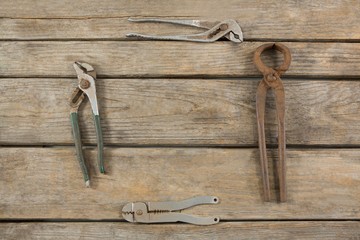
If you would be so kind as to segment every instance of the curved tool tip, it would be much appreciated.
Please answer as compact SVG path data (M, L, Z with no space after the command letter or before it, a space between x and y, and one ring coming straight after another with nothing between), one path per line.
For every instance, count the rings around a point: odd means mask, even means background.
M94 71L94 67L93 67L89 64L85 62L74 61L73 65L75 69L76 70L80 70L85 73L92 72ZM95 75L96 77L96 74Z
M89 188L90 186L90 180L87 180L85 183L86 187Z
M239 43L243 42L243 36L242 32L236 32L238 33L231 32L230 35L230 40L234 42Z
M85 72L86 70L81 62L80 62L77 61L73 63L73 67L74 67L76 71L80 71Z
M240 35L239 33L240 37L241 38L239 38L242 43L244 41L242 32Z
M128 203L124 205L122 209L122 215L125 220L129 222L134 222L134 217L133 213L134 215L133 208L133 203Z
M132 17L130 17L129 16L128 21L133 22L144 22L148 21L147 18Z
M80 62L76 61L73 63L74 68L75 67L82 68L82 66Z
M127 32L126 37L136 37L139 35L136 33L128 33Z

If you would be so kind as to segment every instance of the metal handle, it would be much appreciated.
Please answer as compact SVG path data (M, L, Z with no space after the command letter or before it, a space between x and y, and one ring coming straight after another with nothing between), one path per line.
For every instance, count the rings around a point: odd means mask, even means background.
M206 21L195 20L179 19L171 19L151 18L137 18L131 17L127 19L129 20L127 21L133 22L137 22L141 23L146 22L163 23L178 24L178 25L191 26L197 27L210 29L212 27L219 22L214 23L210 23Z
M91 186L90 185L90 181L89 176L85 163L83 154L82 149L81 137L80 132L78 120L78 116L77 112L73 112L70 114L70 118L72 127L73 136L75 144L76 152L78 161L83 175L86 186L87 187Z
M258 130L258 139L260 154L261 173L262 177L263 185L264 201L269 203L270 199L270 187L268 165L267 154L266 150L265 129L265 115L266 95L268 87L263 80L261 81L258 87L256 98L256 110Z
M285 93L284 88L281 81L279 87L275 91L276 106L278 125L278 162L277 171L279 180L280 200L282 202L287 202L286 175L286 145L285 122Z
M219 202L219 198L214 196L199 196L197 197L196 197L180 201L159 202L148 202L148 205L149 211L155 211L160 210L173 211L186 209L195 206L205 204L218 204Z
M163 214L154 214L150 215L149 223L164 223L177 222L181 222L193 224L198 225L210 225L219 223L220 219L219 217L205 217L193 216L188 214L173 212L169 213Z
M126 37L136 37L145 39L160 40L165 40L182 41L201 42L214 42L223 36L218 36L216 39L215 37L209 38L207 32L203 33L188 35L184 35L168 36L164 36L148 35L137 33L130 33L126 34Z
M99 168L101 173L105 173L105 170L103 156L103 140L101 127L100 120L100 116L98 115L93 115L94 119L95 126L96 132L97 143L98 149L98 162Z

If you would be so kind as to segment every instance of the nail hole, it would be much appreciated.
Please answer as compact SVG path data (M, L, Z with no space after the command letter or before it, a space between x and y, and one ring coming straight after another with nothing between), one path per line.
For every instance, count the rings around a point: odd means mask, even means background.
M217 222L219 220L216 218L214 218L214 221Z
M216 202L219 200L216 198L215 197L213 201Z

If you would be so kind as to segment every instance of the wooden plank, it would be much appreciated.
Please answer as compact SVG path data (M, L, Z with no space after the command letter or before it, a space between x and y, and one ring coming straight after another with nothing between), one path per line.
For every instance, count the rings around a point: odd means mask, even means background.
M93 64L100 75L116 77L173 76L179 77L184 76L197 76L206 77L226 76L231 77L260 76L253 63L253 54L256 48L263 43L257 42L247 42L240 44L234 44L230 42L220 42L209 44L202 44L190 42L139 42L109 41L68 41L64 42L50 41L28 41L24 42L2 41L0 45L0 76L31 77L47 76L56 77L75 77L75 72L72 66L73 61L80 60ZM287 76L316 76L359 77L360 73L359 65L360 61L360 43L347 44L341 43L291 42L293 43L285 43L291 50L293 58L290 68L286 73ZM279 65L282 59L279 53L275 60Z
M171 224L151 225L120 223L106 223L102 222L98 223L4 223L0 224L0 234L8 240L35 239L118 239L221 239L272 239L285 240L294 238L307 240L312 239L347 239L356 240L360 238L360 222L352 221L344 222L338 221L330 222L332 221L318 222L314 221L300 222L287 222L282 221L278 222L231 222L205 227L194 226L185 224Z
M260 175L259 154L257 149L246 149L166 148L105 148L105 157L106 175L101 175L96 168L96 153L95 149L85 151L85 156L89 164L92 188L86 188L75 155L75 149L71 147L60 147L56 148L0 148L0 155L0 219L47 219L51 218L62 219L121 219L120 209L126 202L139 201L160 201L179 200L202 195L214 195L219 197L221 202L217 205L205 205L186 210L190 214L217 216L227 220L266 219L360 219L360 174L359 149L323 149L313 150L303 149L297 150L291 149L287 150L288 186L288 203L277 203L275 193L272 189L272 202L264 203L262 199L262 187ZM274 160L276 150L268 154ZM269 167L272 176L272 163Z
M258 39L356 39L360 38L359 24L360 16L359 10L360 4L358 0L337 1L298 1L290 0L279 2L275 0L269 0L261 1L261 4L256 4L252 1L230 0L221 2L201 0L196 2L189 0L179 2L161 0L153 1L144 8L144 3L136 1L127 1L105 0L95 4L88 1L67 1L43 0L32 2L26 2L19 0L3 2L0 11L0 25L3 33L2 38L32 39L45 38L72 38L76 37L83 38L105 38L109 37L124 38L125 33L138 27L133 24L127 23L126 19L131 16L150 16L195 19L211 19L221 20L231 18L236 19L242 27L245 38ZM141 27L145 32L158 34L165 33L171 29L178 33L182 31L181 27L174 28L164 25L158 29L157 25L149 25L153 28ZM39 18L46 19L39 22Z
M125 18L97 18L75 19L24 19L0 18L0 24L1 32L0 39L13 40L37 40L56 39L60 40L77 39L99 39L136 40L132 38L130 39L125 37L126 34L130 32L136 32L156 34L178 34L183 31L184 34L197 33L205 30L189 27L174 25L164 24L155 24L151 23L147 24L137 24L131 23Z
M257 132L255 108L255 94L259 79L241 80L161 79L98 79L97 86L104 141L106 145L142 144L211 145L257 145ZM328 81L284 80L286 95L286 119L287 143L301 145L355 145L360 143L360 126L358 121L360 109L358 93L353 89L360 89L360 81ZM68 100L78 79L10 79L0 80L0 143L4 145L40 145L73 144L69 114ZM84 144L96 144L95 130L88 102L80 110L82 137ZM266 123L268 143L276 143L277 125L274 98L271 94L268 98L268 110Z

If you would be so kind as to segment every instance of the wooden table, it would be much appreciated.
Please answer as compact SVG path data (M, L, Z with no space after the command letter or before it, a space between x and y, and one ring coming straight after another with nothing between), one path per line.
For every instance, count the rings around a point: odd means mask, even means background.
M360 45L360 4L358 0L336 1L277 1L273 0L255 1L228 0L224 1L189 0L177 1L69 1L45 0L29 1L14 0L0 2L0 233L1 239L148 239L354 239L360 239ZM274 189L271 203L263 203L255 110L255 92L261 77L252 62L253 51L262 43L280 41L291 49L293 57L291 67L283 77L286 95L286 111L288 186L288 203L277 203ZM98 75L97 87L105 146L106 175L100 175L96 167L96 139L89 104L80 109L83 142L92 180L92 189L85 188L75 153L71 131L68 100L78 81L71 63L77 60L88 62L96 68ZM123 222L120 211L125 202L179 200L200 195L217 195L222 203L215 206L200 206L186 211L192 214L219 215L223 221L215 226L201 227L184 224L138 225ZM198 29L162 24L137 24L126 21L129 16L150 16L213 20L236 19L243 29L245 42L239 45L225 40L210 44L164 41L140 41L124 38L127 32L162 34L195 33ZM274 98L270 94L267 115L267 141L273 144L269 151L271 162L276 161L276 124ZM282 57L266 55L265 61L280 64Z

